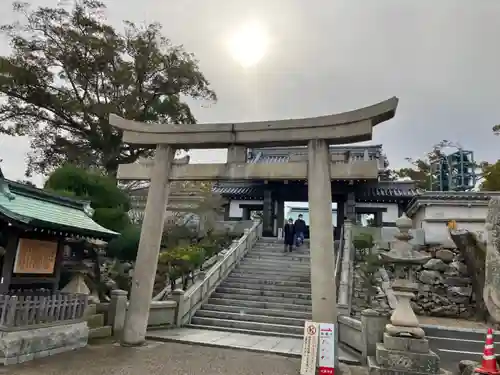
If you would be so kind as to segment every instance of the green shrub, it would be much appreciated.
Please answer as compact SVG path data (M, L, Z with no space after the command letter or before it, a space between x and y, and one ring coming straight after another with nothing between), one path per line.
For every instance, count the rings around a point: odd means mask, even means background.
M122 231L121 235L111 240L107 245L106 252L107 256L115 258L119 260L126 261L134 261L136 260L140 237L141 229L140 227L133 225L129 225Z

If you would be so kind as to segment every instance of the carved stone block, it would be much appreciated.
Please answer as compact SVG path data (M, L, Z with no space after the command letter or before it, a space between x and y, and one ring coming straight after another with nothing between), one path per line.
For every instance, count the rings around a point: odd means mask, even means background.
M417 353L429 353L429 343L427 339L418 339L406 337L394 337L384 333L383 343L386 349L393 350L405 351Z
M424 353L412 352L401 350L388 349L382 343L378 343L376 349L376 357L375 355L376 362L380 367L406 373L438 374L440 371L440 360L438 355L431 351Z

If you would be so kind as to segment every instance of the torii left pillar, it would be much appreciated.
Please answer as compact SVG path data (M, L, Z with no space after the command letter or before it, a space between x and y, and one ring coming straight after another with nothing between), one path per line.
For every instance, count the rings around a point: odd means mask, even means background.
M158 145L155 156L152 170L151 179L142 227L140 239L131 288L130 301L126 317L122 340L122 346L135 346L142 345L145 341L149 312L157 267L159 251L166 213L169 193L169 177L175 152L172 147L165 145Z

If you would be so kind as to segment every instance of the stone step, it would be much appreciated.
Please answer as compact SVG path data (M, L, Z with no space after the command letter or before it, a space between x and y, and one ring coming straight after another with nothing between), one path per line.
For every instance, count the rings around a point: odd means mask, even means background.
M85 319L89 328L89 329L96 328L104 326L105 323L104 314L94 314L86 317Z
M272 259L260 259L248 258L246 257L240 264L250 265L250 264L259 266L264 265L273 267L290 268L305 269L310 270L310 262L304 262L288 260Z
M275 246L271 247L267 246L255 246L248 252L253 253L258 253L283 254L287 253L289 254L293 254L306 255L304 256L310 255L310 249L306 248L298 247L300 248L293 247L291 252L287 251L290 249L285 250L285 246L286 245L282 244L279 246Z
M267 333L270 335L275 335L275 333L284 333L302 335L304 330L303 326L291 326L285 325L246 321L242 321L226 319L209 318L205 317L199 317L195 315L191 320L191 324L218 327L226 327L258 331Z
M263 243L267 244L271 244L282 243L283 241L284 240L276 237L263 237L259 239L257 243L261 244ZM304 239L304 245L309 245L310 240L308 239Z
M310 268L286 267L279 267L271 265L246 264L242 262L235 268L243 272L254 273L255 271L262 272L266 272L264 271L276 273L280 275L292 275L290 274L306 275L304 276L310 275Z
M244 276L240 277L232 274L226 278L226 282L234 283L261 284L267 285L286 286L290 286L304 288L311 288L311 282L304 282L284 280L275 279L273 280L260 278L259 276L254 278L250 277L245 278Z
M269 332L254 330L245 329L228 327L222 327L210 326L198 325L190 323L185 327L192 328L221 331L239 333L252 335L265 336L287 337L292 338L298 338L302 339L303 335L283 333L281 332Z
M210 303L203 305L200 311L204 310L222 312L226 312L235 313L247 316L247 314L256 315L262 315L272 317L278 317L291 318L305 320L310 320L312 317L312 313L304 311L297 311L281 309L261 308L255 308L243 306L239 306L235 304L230 305L214 304Z
M90 339L94 339L110 337L112 334L112 327L110 326L103 326L101 327L100 327L89 329L89 334L88 338Z
M300 294L302 293L307 294L311 294L311 287L300 287L292 286L274 285L254 283L237 282L232 280L226 280L220 285L225 288L242 289L247 289L263 291L271 291L280 292L295 293Z
M237 312L215 311L203 309L196 312L195 316L199 317L220 319L229 320L241 321L248 322L254 322L270 324L275 324L287 326L291 326L304 327L305 319L293 318L278 316L244 314Z
M298 312L311 314L312 310L311 304L303 305L305 304L285 303L286 302L281 303L277 302L273 299L271 302L242 299L232 299L230 295L226 298L222 298L210 297L207 303L212 305L227 306L233 306L239 308L267 309L283 310L291 312Z
M252 268L256 268L275 271L276 270L291 271L295 271L301 273L310 273L310 266L305 266L298 264L288 263L268 262L258 261L260 260L254 261L244 260L238 265L243 267Z
M311 306L312 303L311 300L298 298L290 298L270 296L261 295L259 296L245 294L214 292L211 297L219 299L226 299L239 300L261 302L271 302L281 304L286 304Z
M311 294L291 292L273 291L263 290L259 290L240 288L232 288L221 286L219 286L216 290L217 293L255 296L260 297L264 296L269 297L273 297L291 299L297 299L306 300L310 301L312 297Z
M303 255L291 253L275 253L277 254L269 253L255 253L251 252L246 255L245 259L251 259L271 261L290 261L304 263L310 263L310 257Z
M97 305L95 304L89 304L86 308L84 312L84 318L88 317L89 316L97 314Z
M242 270L235 269L228 277L244 278L248 278L264 280L276 280L291 281L306 282L310 284L311 280L310 274L308 275L299 275L295 272L289 272L283 273L283 271L279 272L279 275L276 271L262 270L254 269L246 272Z

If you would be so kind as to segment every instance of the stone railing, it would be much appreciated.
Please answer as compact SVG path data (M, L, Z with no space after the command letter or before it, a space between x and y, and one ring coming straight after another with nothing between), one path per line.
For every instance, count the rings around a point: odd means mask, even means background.
M254 222L252 228L244 230L244 235L238 240L234 240L230 248L220 253L218 262L211 268L203 278L200 277L185 293L183 290L173 290L171 298L177 302L177 310L175 316L175 325L179 327L188 323L194 314L235 267L248 251L254 246L258 239L262 237L262 224L260 220Z
M340 266L340 275L337 300L338 304L339 314L345 315L349 315L351 310L351 296L353 273L353 266L352 266L354 255L352 241L352 235L353 225L351 221L346 220L343 227L343 246L339 249L339 255L342 259ZM342 254L340 254L341 250Z
M381 314L371 309L368 309L361 312L361 318L357 319L353 317L340 315L338 319L339 343L351 353L358 356L362 364L366 364L368 356L374 356L377 343L382 341L385 327L390 321L388 315Z
M334 273L335 277L336 293L337 302L339 301L340 281L341 283L342 260L344 244L344 227L342 226L341 228L340 239L338 247L336 250L334 245L335 261Z

